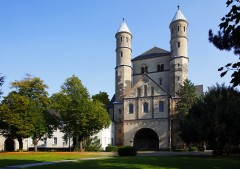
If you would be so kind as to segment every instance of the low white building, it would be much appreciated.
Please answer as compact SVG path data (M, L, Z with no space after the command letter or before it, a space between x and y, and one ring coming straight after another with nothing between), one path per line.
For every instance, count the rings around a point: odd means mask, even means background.
M73 143L73 139L65 139L64 137L64 133L63 133L58 129L53 132L53 136L50 138L44 138L38 141L38 148L67 148L72 147ZM114 145L114 123L110 123L112 124L107 128L103 128L100 132L93 136L91 137L93 137L97 136L100 141L101 145L103 150L105 150L106 146L110 145ZM1 135L0 136L0 151L17 151L19 148L19 144L17 139L14 139L6 138ZM23 150L27 150L34 147L33 142L34 141L30 138L26 138L28 139L23 139Z

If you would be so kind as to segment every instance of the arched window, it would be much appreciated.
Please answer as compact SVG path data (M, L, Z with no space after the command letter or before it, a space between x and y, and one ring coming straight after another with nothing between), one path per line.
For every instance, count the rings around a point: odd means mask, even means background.
M141 68L141 74L148 73L148 68L149 67L145 66Z
M141 74L144 74L144 70L145 71L143 66L141 69Z
M145 66L145 71L143 72L148 73L148 68L149 67Z
M120 38L122 43L123 40L123 37Z
M133 104L129 104L129 114L133 114L134 109Z
M161 65L159 63L157 66L157 71L160 72L161 70Z
M159 112L163 112L164 110L164 102L163 101L159 101Z
M144 102L143 107L143 112L146 113L148 112L148 103Z
M161 64L161 69L159 70L164 71L164 64Z
M186 27L184 25L184 33L186 31Z
M180 26L178 24L178 32L180 30Z
M126 37L126 42L128 42L128 37Z
M121 51L120 56L123 57L123 52L122 53Z
M180 42L178 42L178 48L180 48Z

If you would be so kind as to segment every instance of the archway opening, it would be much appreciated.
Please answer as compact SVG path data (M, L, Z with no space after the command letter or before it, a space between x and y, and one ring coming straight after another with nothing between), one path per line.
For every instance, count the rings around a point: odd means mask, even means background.
M7 138L5 141L5 151L14 151L14 140L10 138Z
M144 150L149 150L154 151L159 150L159 139L157 133L153 130L149 128L145 128L138 130L135 135L133 145L137 150L146 151Z

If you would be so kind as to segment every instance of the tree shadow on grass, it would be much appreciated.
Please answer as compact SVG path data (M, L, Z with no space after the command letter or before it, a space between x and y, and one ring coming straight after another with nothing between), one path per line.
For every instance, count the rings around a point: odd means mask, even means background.
M1 159L0 162L0 168L3 167L10 166L21 165L25 164L38 163L42 162L43 161L31 160L24 160L20 159L22 160L12 159Z
M207 157L116 157L114 158L103 159L95 160L80 160L76 162L62 163L53 165L34 167L33 168L41 169L45 168L52 169L79 169L77 168L84 169L227 169L239 169L240 164L239 160L221 158Z

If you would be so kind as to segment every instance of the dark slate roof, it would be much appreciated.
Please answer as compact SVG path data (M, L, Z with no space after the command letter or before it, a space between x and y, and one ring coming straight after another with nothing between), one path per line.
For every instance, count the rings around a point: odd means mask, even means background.
M109 104L107 105L110 106L114 104L112 103L114 103L116 99L114 98L116 97L115 94L114 94Z
M157 47L153 47L153 48L138 56L131 60L133 61L145 59L148 59L162 56L166 56L171 54L170 52L163 49Z

